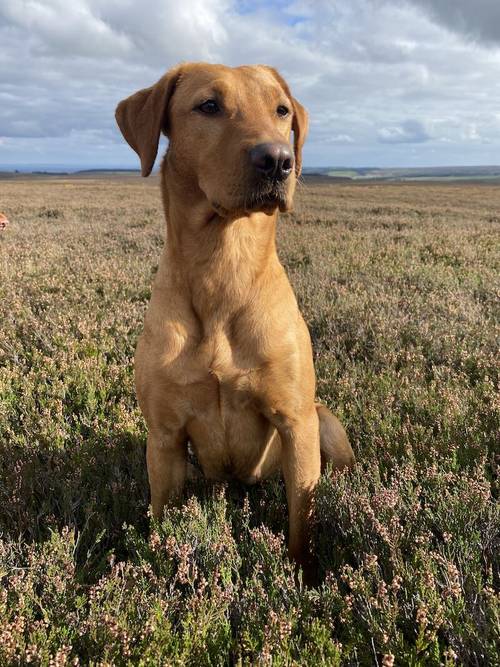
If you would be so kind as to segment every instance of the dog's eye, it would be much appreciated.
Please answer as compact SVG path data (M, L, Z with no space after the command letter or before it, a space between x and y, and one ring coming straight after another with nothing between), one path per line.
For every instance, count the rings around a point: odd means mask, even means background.
M212 99L208 99L198 106L197 110L201 111L202 113L211 115L217 113L220 109L216 101Z
M289 109L284 105L279 105L276 110L277 114L282 117L285 117L289 115Z

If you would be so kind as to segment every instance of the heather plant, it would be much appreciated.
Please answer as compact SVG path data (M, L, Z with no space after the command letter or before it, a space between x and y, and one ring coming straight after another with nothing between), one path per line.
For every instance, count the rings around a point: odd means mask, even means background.
M317 490L315 548L318 558L317 586L306 587L286 555L286 497L279 478L251 488L192 481L182 503L156 522L148 514L148 490L145 466L145 428L133 394L133 354L163 240L163 221L157 184L130 177L115 179L23 179L0 182L0 202L11 223L0 238L0 665L129 664L154 665L496 665L500 642L498 458L498 235L500 195L496 186L461 184L360 185L309 183L301 188L295 212L279 219L278 246L312 335L320 397L345 423L359 460L352 473L325 472Z

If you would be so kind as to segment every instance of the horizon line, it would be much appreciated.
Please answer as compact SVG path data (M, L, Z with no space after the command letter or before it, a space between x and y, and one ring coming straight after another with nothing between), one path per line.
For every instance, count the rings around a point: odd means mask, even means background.
M135 172L140 173L140 168L132 166L101 166L93 164L47 163L36 163L30 164L23 163L19 164L0 164L0 171L13 173L17 172L24 173L36 172L67 171L75 172L80 171L118 171ZM414 170L437 169L500 169L500 163L498 164L448 164L416 166L409 165L399 166L385 166L383 167L371 165L348 166L344 165L303 165L303 171L314 170L339 170L343 171L356 170ZM153 169L153 173L158 173L160 169Z

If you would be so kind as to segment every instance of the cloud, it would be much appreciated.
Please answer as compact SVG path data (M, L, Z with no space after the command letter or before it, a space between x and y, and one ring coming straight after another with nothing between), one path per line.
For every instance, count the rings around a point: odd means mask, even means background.
M378 140L382 143L422 143L430 140L431 139L421 122L414 120L405 120L401 124L382 128L378 131Z
M500 145L500 93L497 82L500 65L500 50L492 46L500 20L493 27L496 3L434 2L423 0L352 0L348 3L319 0L271 1L223 0L144 0L140 3L130 0L2 0L0 7L0 137L9 138L0 145L0 164L41 162L137 166L137 159L119 135L114 119L114 108L120 99L157 80L164 71L181 60L205 60L233 65L261 62L276 66L290 82L294 94L310 110L311 128L305 151L305 164L390 165L409 160L405 144L413 143L413 163L496 162Z
M332 135L327 138L327 142L334 144L350 144L354 143L354 140L350 135L346 134L339 134L335 135Z
M119 57L131 51L132 45L128 36L115 30L96 13L92 11L92 6L79 1L69 3L62 0L50 0L46 2L39 0L3 0L0 10L3 19L23 33L35 34L37 39L32 42L33 54L38 56L64 54L85 56L93 58L102 57Z
M435 21L452 30L460 33L471 39L494 43L500 43L500 2L496 0L408 0L414 5L423 9Z

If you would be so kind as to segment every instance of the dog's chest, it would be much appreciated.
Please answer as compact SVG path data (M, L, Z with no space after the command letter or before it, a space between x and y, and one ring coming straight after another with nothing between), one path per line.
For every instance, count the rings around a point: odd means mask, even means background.
M269 427L259 408L259 369L247 364L243 367L238 363L239 355L226 337L218 336L204 342L193 356L197 369L197 380L185 387L191 410L191 415L187 426L189 437L206 476L223 480L228 476L245 476L248 470L255 466L268 436Z
M248 349L244 355L234 340L221 332L205 339L199 346L195 358L197 357L197 365L202 375L208 376L229 404L246 403L255 383L255 374L258 369L259 361L256 355L252 355Z

